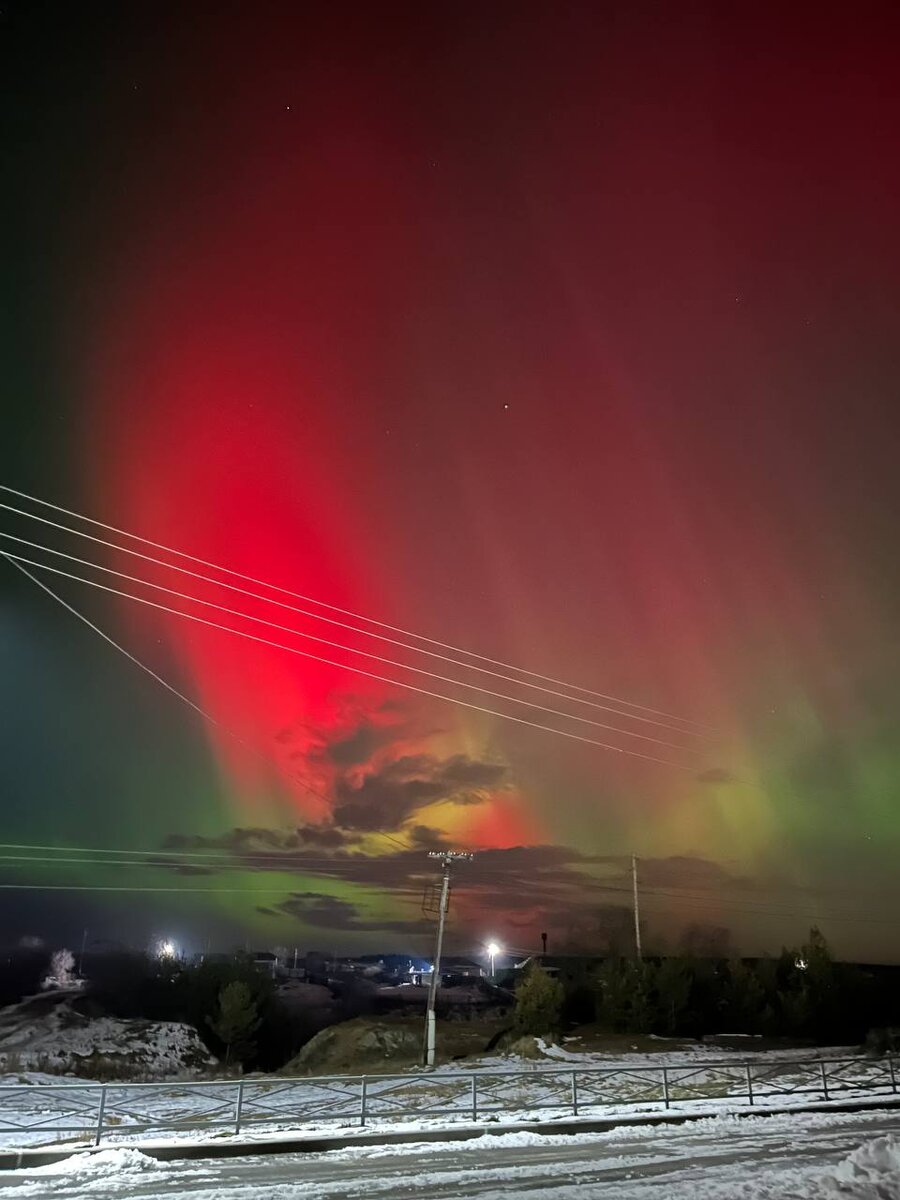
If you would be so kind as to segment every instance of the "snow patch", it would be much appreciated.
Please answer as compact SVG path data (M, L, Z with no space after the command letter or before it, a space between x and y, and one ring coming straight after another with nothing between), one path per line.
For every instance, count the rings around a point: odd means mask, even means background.
M90 1153L75 1154L59 1162L28 1170L28 1176L64 1176L71 1180L90 1180L114 1177L123 1174L131 1175L161 1169L162 1163L134 1148L121 1147Z
M900 1137L889 1135L865 1143L852 1153L836 1168L831 1177L836 1191L841 1195L864 1196L873 1200L896 1200L900 1195Z
M122 1076L164 1077L214 1065L215 1061L192 1026L182 1023L86 1016L75 1007L71 994L43 994L4 1009L0 1015L0 1069L17 1079L19 1067L25 1079L34 1072L87 1075L92 1065L121 1072Z

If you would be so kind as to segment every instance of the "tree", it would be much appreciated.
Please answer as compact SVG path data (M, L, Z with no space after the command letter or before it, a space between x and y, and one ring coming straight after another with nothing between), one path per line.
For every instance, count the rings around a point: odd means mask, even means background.
M229 1063L233 1051L236 1058L243 1063L252 1056L255 1050L254 1035L260 1024L257 1006L247 985L241 981L235 981L225 986L218 995L218 1016L208 1018L209 1026L226 1047L225 1063Z
M627 974L628 966L627 959L609 958L602 965L596 975L599 1016L602 1022L615 1032L623 1032L629 1028L630 1002L630 981Z
M81 981L75 972L75 962L73 954L68 949L62 949L57 951L52 955L49 972L42 981L41 986L42 990L66 990L80 987Z
M514 1017L514 1025L521 1036L537 1036L558 1031L564 994L561 982L549 975L538 963L532 962L526 970L523 978L516 989Z
M629 960L627 964L627 972L630 983L629 1014L629 1031L638 1034L648 1034L653 1030L656 1014L656 1000L654 987L656 972L654 965L645 961Z
M739 959L729 962L722 990L722 1014L726 1032L755 1033L760 1031L766 1004L766 991L758 973Z
M628 959L608 959L601 967L596 977L599 994L600 1019L616 1032L647 1033L652 1029L655 1016L654 982L655 970L652 964Z
M688 1008L691 993L692 979L689 963L680 958L668 957L661 962L656 973L656 982L659 1031L668 1037L681 1032L685 1014Z

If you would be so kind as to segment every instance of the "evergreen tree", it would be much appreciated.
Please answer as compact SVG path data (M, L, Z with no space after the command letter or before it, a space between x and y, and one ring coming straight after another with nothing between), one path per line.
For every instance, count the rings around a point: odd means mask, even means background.
M652 1031L656 1018L656 997L654 988L656 971L652 964L641 961L628 961L626 973L629 990L628 1017L628 1031L638 1034L646 1034Z
M241 981L234 981L223 988L219 994L217 1016L208 1018L209 1026L226 1047L226 1065L230 1061L232 1053L242 1063L248 1060L255 1051L254 1035L260 1024L257 1006L247 985Z
M514 1017L515 1028L521 1036L539 1036L558 1031L564 994L562 986L558 980L552 977L536 962L532 962L528 967L523 978L516 989Z
M604 963L596 977L599 997L600 1020L616 1032L649 1033L654 1025L656 1016L655 971L652 964L628 959L610 959Z
M761 1032L766 1006L766 993L764 985L757 972L737 958L729 963L722 987L722 1015L726 1032L747 1033Z
M671 957L663 960L656 973L657 1011L657 1022L660 1033L669 1036L681 1032L690 997L692 978L688 963L684 959Z
M629 980L626 975L627 961L619 958L609 958L602 965L596 975L599 1017L605 1026L616 1032L623 1032L628 1029L630 1010L630 997Z

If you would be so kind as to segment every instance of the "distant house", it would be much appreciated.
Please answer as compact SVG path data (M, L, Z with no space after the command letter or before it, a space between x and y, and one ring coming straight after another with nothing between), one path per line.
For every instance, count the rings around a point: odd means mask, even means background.
M255 951L251 953L251 959L255 967L259 970L271 975L274 980L281 964L278 956L272 952L264 951Z
M443 986L453 986L465 981L470 981L484 978L488 975L488 971L482 963L468 957L446 956L441 959L441 982Z

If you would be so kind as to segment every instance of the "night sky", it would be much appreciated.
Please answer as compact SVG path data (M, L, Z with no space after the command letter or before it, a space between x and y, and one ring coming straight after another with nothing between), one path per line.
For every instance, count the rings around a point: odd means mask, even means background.
M431 935L420 908L431 848L480 850L454 890L450 947L470 951L490 936L518 949L602 946L630 898L630 853L639 855L648 944L676 946L688 926L724 927L744 953L775 952L817 922L843 957L899 961L900 823L900 502L900 101L897 6L599 2L579 4L4 4L2 14L2 483L296 593L617 698L550 696L276 607L0 510L0 530L306 634L571 714L558 717L256 624L4 541L2 548L356 668L608 744L606 749L435 699L36 571L45 583L221 723L205 721L0 559L0 799L6 843L179 854L159 861L0 862L3 883L174 891L3 890L5 935L140 940L162 932L189 946L242 944L423 952ZM110 535L2 492L1 501L105 537Z

